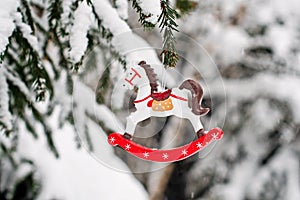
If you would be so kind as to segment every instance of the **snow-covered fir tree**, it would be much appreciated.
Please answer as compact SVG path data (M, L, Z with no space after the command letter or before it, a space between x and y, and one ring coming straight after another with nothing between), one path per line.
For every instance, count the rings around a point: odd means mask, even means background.
M231 0L202 1L190 0L1 0L0 5L0 60L0 127L1 131L0 150L0 199L148 199L157 200L166 199L175 200L198 199L263 200L284 199L292 200L300 198L299 155L300 95L299 91L300 79L299 73L300 15L297 9L297 0L282 1L278 0L261 1ZM114 149L107 144L107 134L113 131L123 131L126 117L133 108L134 92L116 91L117 80L121 77L127 67L142 60L151 63L161 82L169 87L177 85L185 78L189 77L201 82L205 90L204 104L212 109L210 114L202 119L206 130L217 125L226 131L223 140L196 156L166 166L139 160L118 149ZM136 131L135 140L142 145L156 148L177 146L193 140L195 136L189 122L171 117L167 119L150 119L140 124Z

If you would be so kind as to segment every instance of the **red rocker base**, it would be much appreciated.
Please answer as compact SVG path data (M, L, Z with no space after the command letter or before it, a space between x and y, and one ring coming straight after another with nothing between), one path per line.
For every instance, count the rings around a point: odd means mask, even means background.
M133 142L133 141L125 139L122 134L116 133L111 133L108 137L108 143L113 146L119 146L126 151L131 154L141 159L158 162L170 162L179 161L187 158L197 153L207 146L207 145L216 140L220 140L223 136L223 130L219 128L214 128L196 140L186 145L179 147L171 149L162 150L158 149L153 149L142 146Z

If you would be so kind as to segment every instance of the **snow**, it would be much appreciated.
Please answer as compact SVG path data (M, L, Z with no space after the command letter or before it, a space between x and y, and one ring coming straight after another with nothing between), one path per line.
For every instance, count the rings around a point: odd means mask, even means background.
M75 120L79 122L75 124L77 128L78 127L81 131L85 129L81 126L77 126L80 124L85 124L81 122L85 119L77 119L78 117L81 118L85 116L85 114L88 114L89 116L93 116L98 120L104 123L107 128L116 132L121 132L125 131L123 126L108 107L104 105L97 104L95 101L95 93L89 88L82 83L77 79L74 80L73 108L73 113Z
M119 73L120 69L120 68L116 63L112 63L111 66L111 72L112 80L116 80L114 86L111 96L111 100L110 105L112 109L119 109L123 108L124 104L124 100L126 95L126 91L127 91L123 86L124 83L125 73ZM130 66L129 64L128 68Z
M150 46L144 39L133 33L128 24L119 17L116 11L109 3L95 0L94 3L96 11L99 16L103 21L103 26L107 28L111 31L114 36L112 42L113 47L122 55L126 55L126 60L129 65L136 64L142 60L144 60L152 65L152 66L160 79L162 78L162 72L164 69L155 51L155 47ZM165 78L168 86L175 85L174 80L168 73ZM156 4L148 3L146 7L150 9L154 9ZM150 2L155 2L154 0Z
M57 160L50 151L45 148L46 139L40 136L39 140L35 140L23 128L19 135L20 138L19 143L20 154L29 158L32 159L39 170L38 173L42 181L42 189L38 199L50 199L54 198L63 199L72 199L76 200L85 199L105 199L109 200L122 199L148 199L146 192L134 177L130 174L118 172L98 162L84 149L77 149L74 140L74 135L72 127L68 124L61 129L54 129L53 138L61 157ZM105 146L101 146L102 151L102 155L122 166L124 171L128 171L128 169L118 158L114 156L110 146L108 144ZM96 124L92 124L91 129L101 135L105 135ZM58 119L51 119L53 124Z
M154 71L158 76L158 80L162 80L164 72L166 72L165 75L164 79L167 86L172 87L176 85L174 78L166 71L158 58L156 53L155 50L156 48L151 46L143 39L139 36L130 32L123 32L123 33L114 37L112 41L113 46L118 50L121 54L126 55L126 59L129 66L133 65L137 65L139 62L143 60L150 64Z
M70 17L69 19L72 10L71 9L72 3L73 3L77 0L66 0L62 1L62 4L63 12L61 16L61 18L62 24L66 26L70 21Z
M287 101L294 108L292 111L293 116L297 122L300 122L300 114L298 111L300 108L300 93L296 92L291 95L291 91L297 91L300 84L300 78L296 76L290 75L284 75L284 74L276 76L272 74L266 72L266 73L257 75L252 78L247 79L243 80L229 80L223 79L226 92L229 98L232 98L232 100L239 101L250 99L257 96L264 96L269 95L274 97L281 101ZM222 92L223 88L218 84L216 85L211 85L211 90L213 95L219 92ZM237 91L248 91L246 92L235 92ZM289 88L288 90L285 88Z
M18 28L20 28L21 31L24 38L27 39L27 40L32 48L38 53L41 52L39 48L38 41L36 37L36 36L33 35L33 32L30 26L29 25L22 22L22 17L21 13L15 13L14 20L15 23Z
M126 0L116 0L115 3L117 11L121 19L122 18L123 20L127 20L128 18L128 1Z
M233 0L221 0L217 1L200 1L198 9L180 23L181 30L197 40L207 51L219 68L224 77L212 70L213 73L200 72L207 82L208 95L212 101L216 100L216 107L212 109L212 114L217 116L218 122L226 118L224 138L208 156L198 161L188 173L187 178L187 195L197 191L204 194L197 199L228 199L232 200L249 199L299 199L299 147L298 137L300 117L299 113L300 107L299 46L299 1L295 0L282 1L278 0L255 1ZM190 63L197 63L204 68L212 68L206 62L208 56L194 48L188 43L183 49L188 52L186 58ZM246 50L256 49L256 47L270 47L272 52L249 56ZM245 9L237 22L232 23L232 18L238 14L242 5ZM266 27L260 32L247 32L258 27ZM206 178L207 174L212 178L210 183L201 180ZM194 73L189 68L182 72L189 75ZM271 196L278 192L278 196ZM187 63L182 67L188 67ZM216 81L222 77L222 81ZM219 111L225 107L223 112Z
M255 172L256 168L255 164L257 164L251 160L250 160L248 161L236 166L234 171L231 175L231 181L229 184L225 185L224 184L224 188L220 187L217 187L216 190L220 190L223 192L219 192L219 196L225 200L239 200L243 199L245 193L248 189L248 180L250 180L253 176Z
M145 19L147 21L153 23L151 24L156 24L161 13L160 1L146 0L141 0L143 1L139 1L139 5L142 9L144 14L146 15L151 14L151 16L150 17Z
M246 48L249 42L248 43L248 38L247 34L243 31L234 27L222 27L216 26L214 30L212 32L211 37L212 37L210 41L214 44L218 44L215 49L219 55L222 55L221 62L222 60L224 64L227 64L238 61L242 54L244 49Z
M95 9L100 19L102 19L102 25L110 30L113 34L113 35L117 35L123 32L131 32L131 30L127 23L121 19L120 18L117 12L109 3L110 2L99 0L94 0L92 1L95 7Z
M34 98L31 97L30 92L24 83L21 81L19 77L17 77L8 71L4 68L3 67L3 72L8 80L15 86L26 96L27 100L27 101L32 102L30 101L34 102Z
M265 184L266 180L270 180L274 182L276 181L274 175L283 174L287 176L287 180L285 185L280 185L280 186L284 192L282 198L287 200L291 200L300 199L300 195L299 188L300 188L299 181L299 166L298 157L289 149L281 151L275 158L273 158L269 166L265 167L258 171L253 181L254 182L248 190L249 196L254 199L258 198L258 194L262 192L265 193L273 191L261 191L265 188L263 184Z
M4 126L6 130L12 130L12 116L9 110L9 93L8 95L9 90L5 75L3 71L4 65L0 66L0 97L1 95L0 104L0 122L3 123ZM1 127L0 129L1 131Z
M200 15L196 12L192 13L188 20L193 22L187 23L184 21L178 25L189 35L197 38L194 38L200 45L204 47L207 52L214 58L218 58L218 62L222 63L222 65L226 65L235 62L239 60L243 54L243 50L247 48L251 41L250 38L244 30L238 27L234 26L229 26L221 22L211 13ZM210 33L204 38L202 34L196 34L197 30ZM189 24L197 24L197 28L195 31L195 27ZM200 17L206 19L199 21ZM226 11L224 11L224 15L226 15ZM201 59L203 60L207 55ZM223 9L229 9L228 7ZM197 12L203 12L202 10ZM199 57L200 52L198 52Z
M102 23L103 26L109 29L114 36L111 43L115 50L126 57L127 66L135 65L144 60L150 64L153 68L159 79L162 80L164 68L157 56L155 51L155 47L150 46L145 40L133 32L125 21L120 18L117 12L108 2L104 1L94 0L95 9L99 17L103 20ZM115 92L116 92L112 99L112 103L115 108L119 108L123 105L123 101L119 98L125 95L126 90L118 89L123 84L117 84ZM146 1L145 8L153 11L158 8L157 1ZM168 73L166 73L165 80L167 86L171 87L175 85L174 78ZM112 79L117 81L122 79L123 73L112 73ZM116 71L119 72L121 67L120 65L112 64L112 71Z
M254 9L258 12L255 12L256 18L262 24L268 25L271 24L270 28L267 33L271 41L277 41L272 43L274 46L276 53L284 57L289 57L291 47L294 45L294 39L298 37L297 29L294 28L299 25L300 14L296 8L300 2L296 0L290 0L285 2L278 0L273 0L271 1L264 1L260 3L257 1L252 2L253 9ZM285 20L284 24L277 24L276 20Z
M168 71L166 78L168 87L177 86L180 79L187 77L196 78L195 72L199 73L204 79L205 96L212 99L212 117L204 118L211 127L226 121L225 126L225 137L208 153L193 165L191 170L186 171L187 190L196 198L211 199L262 199L261 194L280 192L281 198L289 200L300 199L299 188L299 147L297 135L297 126L300 122L299 63L299 0L255 0L251 1L239 0L218 0L214 1L199 1L199 9L180 19L180 30L191 36L190 40L176 33L177 45L183 58L182 66L177 66L172 77ZM124 120L123 113L118 116L112 112L124 105L125 90L121 90L123 75L122 66L116 62L111 65L111 82L115 84L109 89L107 99L112 100L109 106L95 104L95 95L91 85L87 86L78 77L74 78L74 96L67 94L66 71L62 71L58 80L54 80L54 75L49 62L42 60L53 81L55 92L52 106L56 105L55 118L49 120L54 131L54 140L61 156L57 161L45 147L47 143L29 109L24 110L29 123L37 129L39 140L34 140L23 127L20 131L19 153L34 160L37 165L37 172L41 178L43 187L40 199L58 198L65 199L148 199L146 192L133 176L123 172L130 172L129 168L115 156L114 151L107 143L107 130L123 132L124 128L120 121ZM94 0L96 11L105 26L114 36L111 44L114 50L124 55L129 68L143 59L153 67L162 81L164 72L163 67L157 56L160 46L150 45L160 43L161 37L153 42L156 33L140 37L128 26L128 2L124 0L115 0L116 9L112 6L113 1ZM67 26L67 31L71 31L70 37L71 47L69 54L72 62L79 62L86 51L87 43L86 32L97 24L90 14L91 10L85 1L81 2L78 9L74 14L74 19L69 18L71 12L70 6L76 0L63 0L62 28ZM8 39L17 25L35 50L40 52L44 37L37 31L34 36L30 27L22 22L17 9L20 1L12 0L1 0L0 5L0 52L4 51L8 43ZM8 108L7 79L25 94L28 101L34 100L31 93L17 75L11 72L11 66L0 67L0 101L1 109L0 118L11 124ZM150 164L135 167L135 172L156 171L150 175L145 175L149 193L160 189L158 183L164 172L159 170L167 165ZM243 63L250 65L241 67L240 71L254 70L242 78L236 77L222 78L214 62L223 70L228 66ZM156 23L160 12L159 0L140 0L139 4L145 14L149 13L153 14L147 21ZM176 120L168 120L168 126L162 137L161 144L166 148L174 146L174 130L180 122ZM247 49L255 46L270 47L274 53L267 58L247 57ZM75 146L73 128L67 124L61 129L57 128L57 120L62 125L70 111L73 115L77 134L82 143L83 148L78 150ZM60 73L58 50L54 43L49 42L47 52ZM253 36L247 32L248 28L266 26L265 33ZM41 18L32 12L34 20L47 30L47 13ZM94 152L87 152L86 129L90 132ZM239 12L240 6L245 6L244 16L236 24L231 21ZM264 164L260 163L278 143L280 149ZM49 102L44 105L32 103L43 115L47 110ZM30 171L28 165L18 171L16 176L22 176ZM197 196L204 187L209 187L202 198ZM92 84L97 75L87 76L88 82ZM104 61L98 63L99 73L103 72ZM47 3L35 0L43 8L48 7ZM278 188L267 191L268 184L272 184ZM274 131L278 132L278 138L270 138ZM199 66L199 71L190 67ZM277 59L285 63L278 65ZM69 38L61 38L64 43ZM211 182L205 185L208 178ZM14 59L18 56L12 53ZM245 154L240 154L241 148ZM283 71L277 72L278 67Z
M0 53L2 53L6 48L9 42L8 38L10 37L12 33L15 28L14 20L13 16L17 11L17 9L19 5L19 1L15 0L1 0L0 3L0 28L1 26L0 33Z
M259 129L262 131L266 131L270 130L279 123L282 118L280 111L276 109L273 109L269 102L263 99L259 99L254 103L253 108L255 108L251 111L251 115L255 115L258 122L259 122L258 127L262 127ZM264 120L267 119L269 120Z
M85 1L81 3L80 4L77 10L75 11L74 16L74 24L71 29L70 38L70 47L69 56L73 63L79 63L81 59L85 53L88 43L87 33L89 29L92 24L92 10L90 6L88 6L86 1Z

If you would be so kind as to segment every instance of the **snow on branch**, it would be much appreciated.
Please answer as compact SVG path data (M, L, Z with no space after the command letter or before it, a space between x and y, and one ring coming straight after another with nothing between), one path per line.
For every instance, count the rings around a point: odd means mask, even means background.
M128 1L126 0L116 0L115 3L116 8L119 15L123 20L127 20L128 18Z
M144 0L140 2L140 5L142 9L145 13L145 14L149 14L151 15L150 17L145 19L145 20L154 24L156 24L158 20L159 15L161 14L161 10L160 1L146 0Z
M0 125L2 125L6 131L8 131L12 130L12 122L11 124L12 119L11 112L10 114L9 107L9 101L8 86L6 78L5 74L4 76L3 64L0 68L0 98L1 96L0 103Z
M92 11L91 6L90 8L84 0L79 6L77 10L75 11L74 16L74 24L71 29L70 38L70 46L71 48L69 54L70 58L73 63L79 63L84 55L88 45L88 42L87 33L92 23L92 14L91 16Z
M86 122L86 115L90 117L95 121L98 123L100 122L105 124L103 126L113 131L120 132L124 130L123 126L112 112L105 105L101 105L97 104L94 100L95 96L94 92L80 81L76 79L75 78L74 83L77 83L74 86L73 104L77 107L73 107L73 111L76 129L77 127L78 131L84 131L84 126Z
M21 13L17 12L19 13L15 13L14 18L14 22L15 20L16 25L20 30L21 31L24 38L27 39L28 42L33 49L38 53L40 52L39 46L38 44L38 40L36 36L34 34L33 36L33 31L29 25L23 22L22 21L22 17Z
M98 16L102 21L102 25L106 28L111 31L113 35L117 35L122 33L123 32L130 32L131 30L127 23L120 18L117 12L108 2L104 1L98 1L94 0L93 3L96 12Z
M0 34L0 53L2 54L9 42L9 38L12 34L14 29L15 29L14 18L12 17L15 12L17 12L17 9L19 5L19 2L16 0L1 0L0 3L0 27L1 25Z
M64 0L62 3L63 14L62 12L61 17L62 26L66 27L70 22L70 18L72 17L72 4L77 1L75 0Z
M263 96L267 95L279 100L287 102L291 105L295 121L300 122L300 116L299 112L300 108L299 101L300 103L300 94L297 92L300 84L300 78L297 76L283 75L279 75L275 76L270 73L264 73L256 75L252 78L247 79L243 80L229 80L223 79L224 84L224 88L217 84L211 84L211 91L210 89L212 95L222 94L222 91L225 87L227 96L229 96L235 102L251 99L254 97ZM246 90L248 92L242 92Z
M144 60L153 65L151 65L154 69L157 74L159 79L162 79L163 70L164 70L160 60L159 60L155 51L144 39L133 33L127 23L119 17L117 11L107 2L101 1L94 1L93 3L97 16L102 20L102 24L106 29L110 30L114 37L113 38L111 43L117 52L118 52L122 55L126 55L126 59L127 63L132 64L136 64L142 60ZM175 82L173 77L168 74L166 74L165 80L167 80L166 83L169 86L174 86Z
M147 28L153 28L158 21L158 17L160 16L161 12L160 1L152 0L142 0L144 1L136 0L132 0L132 6L139 14L140 19L139 20L144 27Z
M26 101L30 102L34 102L34 100L31 96L30 92L27 87L22 81L19 77L17 77L4 68L3 69L4 71L3 72L7 78L7 80L9 80L13 85L17 87L22 94L26 97Z

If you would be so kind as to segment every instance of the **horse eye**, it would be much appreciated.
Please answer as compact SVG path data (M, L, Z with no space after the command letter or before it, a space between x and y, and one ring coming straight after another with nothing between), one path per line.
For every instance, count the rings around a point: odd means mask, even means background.
M125 87L125 84L121 85L124 87Z
M130 75L132 75L132 72L130 72Z

